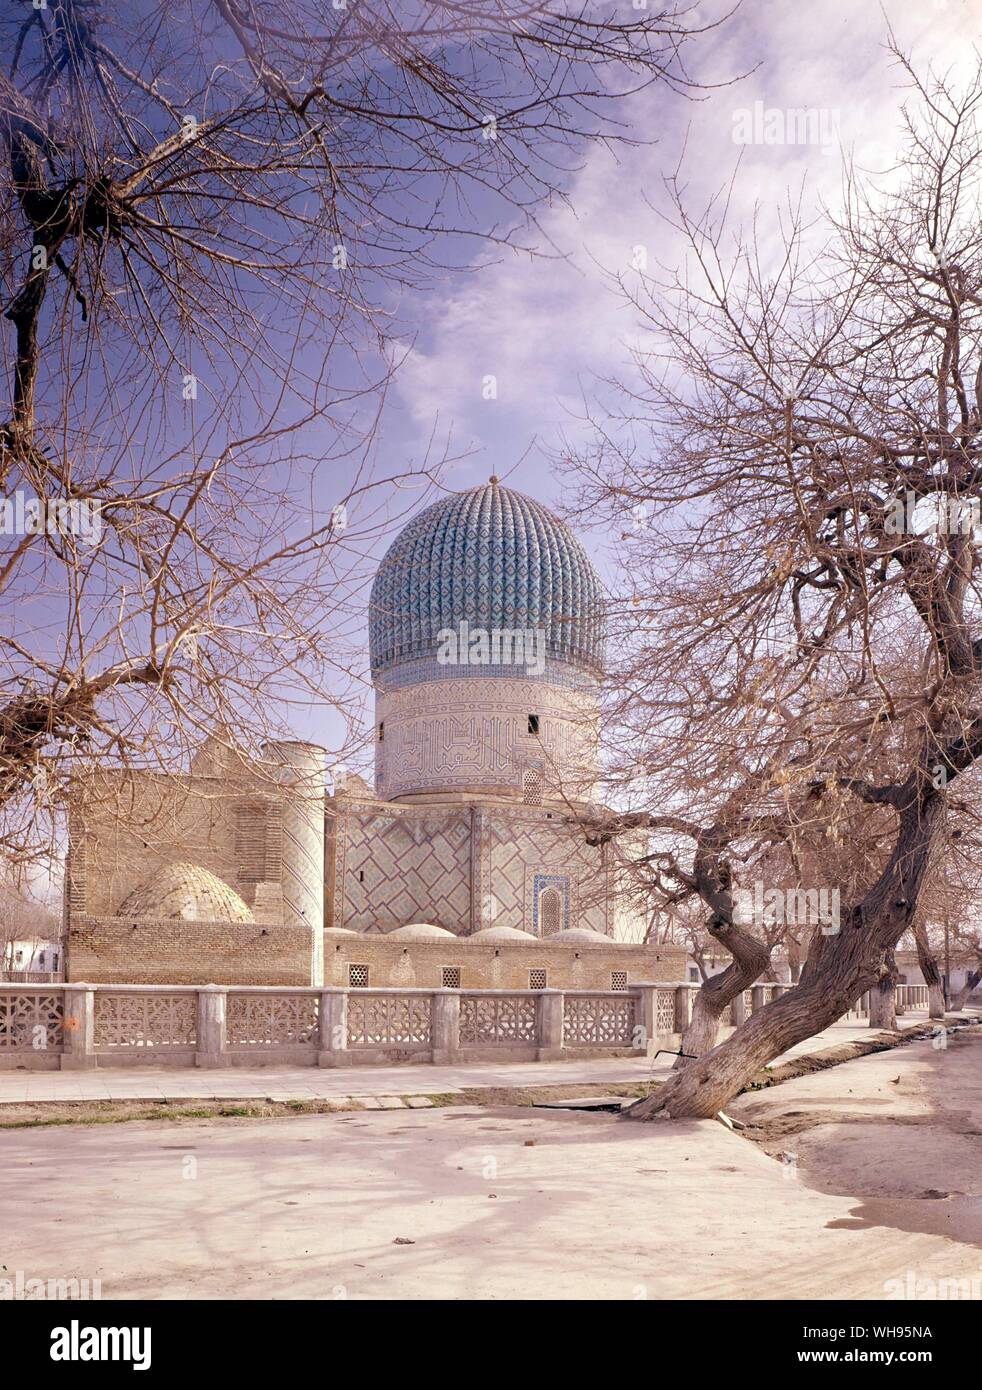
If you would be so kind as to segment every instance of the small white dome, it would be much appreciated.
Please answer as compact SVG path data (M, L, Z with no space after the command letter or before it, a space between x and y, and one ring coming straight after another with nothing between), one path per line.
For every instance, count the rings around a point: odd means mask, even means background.
M602 944L612 944L611 939L594 930L585 928L569 928L552 934L543 939L549 942L580 943L597 945Z
M466 940L477 941L518 940L533 944L539 940L529 932L505 925L498 925L484 928L470 935Z
M391 931L387 935L391 937L397 937L408 940L420 940L450 938L456 939L454 933L433 924L423 923L412 923Z
M324 928L324 935L337 936L356 936L360 934L350 929L339 927Z

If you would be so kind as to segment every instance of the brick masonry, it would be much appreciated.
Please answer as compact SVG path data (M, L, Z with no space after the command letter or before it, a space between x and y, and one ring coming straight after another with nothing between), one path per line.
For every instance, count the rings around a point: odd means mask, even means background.
M116 918L79 919L71 928L69 943L70 979L77 982L98 983L310 985L310 934L301 927L215 922L143 919L137 922Z
M327 932L324 937L325 984L349 985L351 965L367 965L369 986L443 988L446 968L459 970L459 988L529 989L531 970L545 970L547 987L610 990L613 971L625 972L629 984L684 978L685 950L670 945L646 946L621 943L475 942L468 939L408 942L371 933L355 937ZM98 983L308 985L310 942L303 928L249 924L81 918L71 929L71 980Z
M613 972L625 972L628 984L684 980L686 949L669 945L646 946L621 943L586 944L502 941L488 944L462 940L407 942L371 934L359 937L335 936L329 931L325 936L325 984L349 986L351 965L368 966L368 987L437 988L444 987L444 969L458 969L460 989L530 989L529 971L546 970L546 988L611 990Z

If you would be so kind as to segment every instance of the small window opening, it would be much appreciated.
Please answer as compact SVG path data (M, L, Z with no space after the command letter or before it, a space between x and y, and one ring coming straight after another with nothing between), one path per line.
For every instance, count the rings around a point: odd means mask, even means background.
M528 733L535 736L539 735L540 729L539 715L534 713L528 713Z
M525 804L536 805L541 805L542 799L542 778L539 772L535 770L527 770L523 776L523 800Z

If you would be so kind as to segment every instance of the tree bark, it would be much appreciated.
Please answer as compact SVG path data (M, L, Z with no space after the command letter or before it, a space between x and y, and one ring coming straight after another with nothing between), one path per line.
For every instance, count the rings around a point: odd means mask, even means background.
M925 924L921 921L914 926L914 937L917 950L919 966L929 991L929 1018L943 1018L945 1009L943 980L935 957L930 947Z
M757 980L768 968L770 953L766 945L756 937L735 924L717 921L709 927L710 932L731 953L733 960L725 970L706 979L695 997L691 1020L682 1037L679 1056L675 1064L676 1071L684 1068L691 1058L703 1056L716 1046L721 1016L732 1000Z
M952 1000L951 1006L954 1011L963 1009L972 992L982 980L982 969L968 972L965 985Z
M802 968L802 959L801 942L792 933L788 932L787 937L787 946L790 982L795 985L799 982Z
M880 968L880 976L870 993L869 1027L897 1031L896 998L896 989L898 974L894 955L891 951L886 953Z

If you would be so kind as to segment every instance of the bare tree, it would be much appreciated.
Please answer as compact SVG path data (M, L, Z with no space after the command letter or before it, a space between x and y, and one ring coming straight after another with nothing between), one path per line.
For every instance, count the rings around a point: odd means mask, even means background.
M318 701L334 703L346 745L357 739L363 682L352 608L375 539L421 494L391 489L403 474L380 475L372 453L386 386L403 350L407 296L468 263L471 248L536 247L535 207L561 189L585 141L628 139L616 99L654 81L685 91L685 12L606 14L517 0L324 5L313 0L190 0L105 7L92 0L19 0L0 21L10 68L0 76L0 137L6 150L0 271L7 293L3 350L11 403L0 428L3 535L0 575L6 614L0 638L0 839L11 857L51 851L50 827L73 771L109 760L184 766L206 732L252 749ZM439 449L406 462L405 476L426 481L443 458Z
M787 208L780 252L730 233L724 195L698 214L688 208L681 171L668 181L672 227L685 241L685 270L630 287L652 349L639 356L639 385L625 390L621 419L598 425L599 447L569 461L581 478L583 507L624 533L627 576L619 648L627 653L621 738L644 774L636 806L586 828L596 840L644 825L664 838L659 876L678 895L697 895L709 911L708 931L733 957L729 969L705 984L697 1020L705 1047L633 1113L707 1117L717 1112L767 1061L833 1022L890 970L891 953L915 917L953 796L971 797L971 770L982 749L982 616L978 583L982 408L981 71L963 92L917 72L895 51L912 91L896 166L880 179L846 170L841 210L806 228L798 206ZM839 922L813 930L800 982L715 1046L715 1012L766 968L767 948L735 912L737 875L771 849L828 848L814 865L854 864L851 826L875 817L874 860L856 882L824 881L843 890ZM883 821L890 827L886 847L875 850Z
M955 1010L961 1009L982 976L982 933L979 926L979 909L982 902L982 882L979 873L982 838L978 805L961 799L953 811L949 808L943 843L923 895L923 922L915 923L913 938L921 970L929 987L932 1018L943 1012L944 989L940 964L943 960L946 973L952 968L962 968L966 971L965 985L956 992L948 978L949 1004Z

